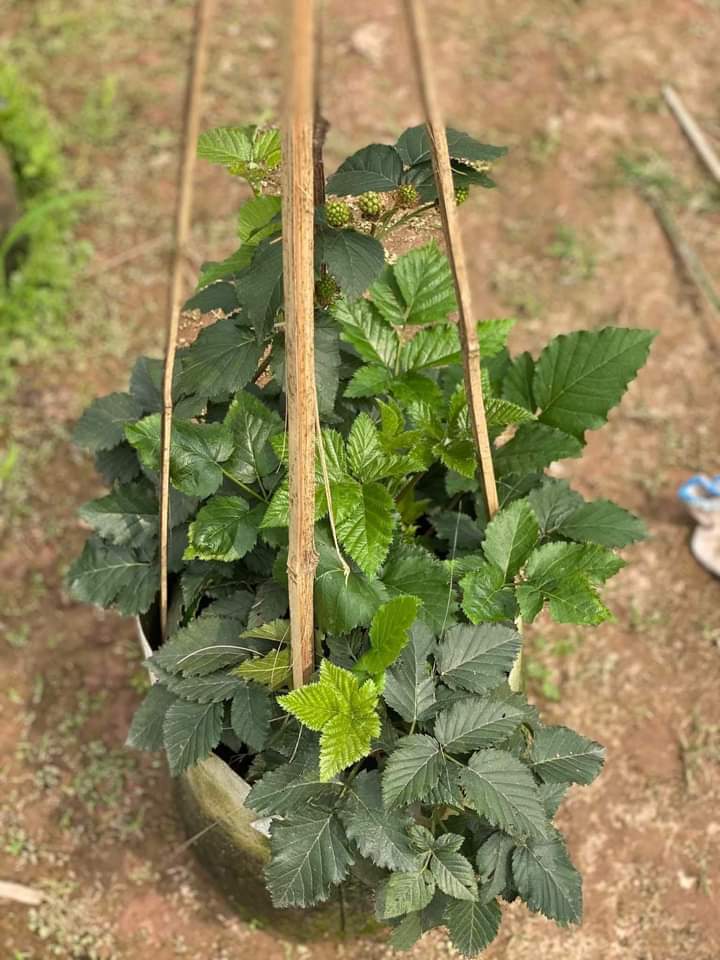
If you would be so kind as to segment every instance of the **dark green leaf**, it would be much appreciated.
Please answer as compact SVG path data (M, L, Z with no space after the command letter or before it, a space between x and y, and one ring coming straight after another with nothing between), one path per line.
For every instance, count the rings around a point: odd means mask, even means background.
M185 559L233 561L241 558L253 548L257 540L258 524L264 511L262 507L251 510L247 502L243 498L236 496L214 496L203 505L190 527L189 534L189 545L185 553Z
M504 156L507 152L507 147L498 147L481 143L466 133L447 127L447 136L449 153L451 158L473 161L493 162ZM407 129L396 142L396 149L405 165L410 166L431 159L431 144L424 124Z
M242 685L242 681L230 673L221 671L209 675L194 677L184 677L163 672L163 683L177 696L183 699L201 703L219 702L231 699L233 695Z
M454 947L465 957L475 957L491 943L497 935L502 917L500 909L494 901L483 903L479 901L455 901L449 907L446 914L446 922L450 938Z
M371 144L346 159L327 182L327 192L336 196L350 195L359 195L368 191L385 192L393 190L399 185L402 175L402 162L398 153L394 147L382 144Z
M472 571L459 582L463 592L462 607L469 620L475 624L483 622L500 622L514 619L517 609L514 593L511 585L507 583L502 571L493 564L483 561L474 563Z
M501 743L512 735L521 723L533 718L534 712L522 695L510 693L509 688L502 688L481 699L473 698L455 703L438 715L435 726L435 735L448 753L465 753Z
M109 545L91 537L86 543L81 555L72 565L68 574L68 585L73 596L80 601L104 607L115 606L124 616L145 613L150 607L159 588L159 569L156 562L138 557L129 547Z
M577 439L541 422L520 423L514 436L505 444L494 450L493 457L497 473L503 476L510 474L524 474L545 468L558 459L578 457L582 451L582 443Z
M362 771L353 780L348 792L346 802L339 812L349 838L355 842L362 856L371 859L377 866L395 871L412 871L418 868L418 857L411 847L406 828L413 821L401 813L385 811L383 805L378 771Z
M597 500L581 505L558 525L557 533L576 541L588 541L608 547L622 547L647 537L647 530L642 520L608 500Z
M95 400L83 414L77 423L73 435L73 440L76 444L93 452L109 450L122 443L125 437L124 428L126 423L137 420L142 414L142 407L134 397L126 393L114 393Z
M247 641L239 637L240 629L237 621L233 619L209 615L204 615L180 630L153 655L150 662L171 673L181 673L185 676L205 676L227 666L235 664L254 651Z
M317 263L324 263L337 281L346 297L352 300L362 295L373 282L383 268L384 262L384 250L379 241L373 237L350 229L337 230L324 226L316 231L315 259Z
M173 776L178 775L199 761L207 757L218 744L222 733L224 708L222 703L197 704L184 701L176 701L167 711L164 722L164 740L170 771Z
M252 328L242 325L235 319L223 319L202 330L193 344L179 354L180 372L176 388L183 394L199 394L212 400L224 399L250 382L256 371L262 351Z
M382 695L386 703L408 723L413 724L428 717L435 706L435 689L427 659L433 643L433 635L423 624L416 623L412 629L410 642L401 654L397 662L387 673Z
M472 866L466 858L449 844L443 842L453 835L445 834L438 838L430 859L430 870L440 890L457 900L470 901L476 900L478 895L476 882ZM461 844L464 838L459 838Z
M452 687L459 687L475 693L481 693L497 686L506 679L520 650L522 640L516 629L500 624L462 625L452 627L438 645L436 660L442 680Z
M562 926L572 923L579 923L582 917L582 882L580 876L570 860L562 840L558 837L543 842L533 841L524 846L517 848L513 856L513 871L514 881L520 894L531 910L542 913Z
M163 729L164 720L170 706L176 702L176 695L157 682L151 688L134 714L126 742L126 746L141 750L158 751L162 749L164 744Z
M456 309L454 284L447 259L434 241L424 246L413 249L399 258L393 267L387 267L380 278L370 289L371 298L384 317L395 325L415 324L422 325L446 320L449 313Z
M383 800L386 808L407 805L416 800L423 799L438 782L444 766L442 748L435 739L426 735L415 734L401 738L394 752L388 758L383 776Z
M342 788L341 783L321 781L319 777L317 755L315 755L315 763L310 765L298 762L283 765L265 774L262 779L253 786L246 800L247 806L262 816L281 816L304 811L311 803L328 804L339 798Z
M447 570L429 553L417 545L401 544L391 550L382 573L382 580L390 596L405 595L413 595L419 597L423 604L418 616L434 630L439 631L448 623L453 623L456 606L455 598L450 588L450 580Z
M237 288L234 283L224 280L218 280L209 284L191 297L183 305L183 311L197 310L205 314L219 309L225 316L236 312L240 306Z
M110 450L99 450L95 455L95 464L97 470L108 484L116 482L123 484L135 479L140 473L140 464L136 452L128 443L124 441Z
M567 782L588 785L599 775L604 762L605 750L601 745L584 737L564 726L551 726L542 728L536 732L532 748L532 769L545 782Z
M377 893L376 911L379 918L385 920L422 910L429 905L435 892L435 882L432 876L426 872L399 872L393 874L382 884Z
M544 479L542 486L530 492L528 499L538 521L542 536L547 536L557 532L565 520L571 516L584 502L582 496L570 488L566 481L549 477Z
M505 833L499 831L490 835L481 845L478 850L476 861L478 869L481 888L480 902L489 902L512 886L512 853L515 847L513 839Z
M270 437L282 430L282 422L278 414L271 410L259 399L248 393L240 392L232 403L225 419L223 426L230 438L233 446L232 453L225 466L230 474L245 483L252 483L267 476L277 468L277 459L269 442Z
M355 627L368 625L374 612L387 596L384 586L378 581L371 581L362 574L352 570L347 577L328 535L320 531L316 531L316 544L320 557L315 580L315 595L317 626L321 631L336 634L347 633Z
M145 483L117 487L108 495L83 505L78 511L81 518L87 523L102 537L118 545L139 546L157 533L158 517L158 505L156 496L152 487Z
M231 723L233 731L240 739L254 750L258 751L263 750L270 733L270 723L272 716L272 703L267 690L251 682L239 686L233 696L231 712Z
M538 524L528 501L524 499L515 501L498 513L487 526L484 547L484 552L489 561L499 568L505 580L511 580L524 564L538 540L539 533Z
M547 821L534 779L528 768L510 753L495 749L484 749L472 755L467 766L460 771L459 778L468 804L491 823L514 837L544 838L547 833Z

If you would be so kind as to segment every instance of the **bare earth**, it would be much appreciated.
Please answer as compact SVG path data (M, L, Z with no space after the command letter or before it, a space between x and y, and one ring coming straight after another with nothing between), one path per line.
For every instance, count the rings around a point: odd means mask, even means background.
M609 596L617 621L586 633L541 622L528 633L534 670L533 693L553 721L566 722L608 746L607 770L592 788L575 788L562 819L574 857L585 877L585 921L580 928L561 929L513 904L488 957L506 960L715 960L720 954L720 782L719 585L696 565L687 551L688 523L674 496L678 483L696 469L720 470L717 422L717 363L706 329L719 318L701 312L679 275L652 212L624 180L617 159L655 150L670 172L671 208L709 268L720 263L720 200L657 96L662 82L673 82L719 147L717 56L720 6L715 0L516 0L433 2L438 63L449 118L457 126L513 150L497 173L501 187L462 208L478 309L484 315L517 314L513 347L536 349L555 332L614 323L647 326L661 331L647 369L582 459L565 469L586 495L614 497L647 519L653 539L632 551ZM78 504L101 491L88 462L67 442L74 419L93 396L123 387L131 359L140 351L160 351L167 264L160 244L170 225L185 51L192 6L185 0L0 1L0 56L10 50L41 85L67 133L76 177L105 195L82 230L96 250L69 325L74 342L63 355L24 371L19 391L0 421L4 445L18 456L2 487L5 524L0 562L0 643L4 680L0 698L0 877L45 891L41 907L0 904L0 959L138 960L284 958L379 960L392 952L378 942L296 946L236 920L196 866L168 803L168 777L159 758L126 753L121 744L144 681L131 623L73 604L62 592L61 577L85 536L74 515ZM331 123L327 167L371 140L390 140L419 117L397 4L349 4L328 0L325 5L325 111ZM213 55L204 125L273 119L278 109L281 4L221 0L213 29ZM204 164L199 167L193 248L198 261L225 256L233 247L233 214L244 194L221 173ZM433 933L412 951L421 960L453 954L442 935ZM107 261L137 248L140 254L108 270Z

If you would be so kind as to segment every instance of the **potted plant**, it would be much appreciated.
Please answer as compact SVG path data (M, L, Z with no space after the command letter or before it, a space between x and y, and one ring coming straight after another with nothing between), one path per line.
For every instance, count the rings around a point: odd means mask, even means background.
M370 145L347 159L327 182L328 201L316 210L316 363L320 436L317 445L315 610L317 671L311 683L291 691L286 563L288 510L280 224L276 177L280 156L276 132L249 127L209 131L200 140L200 154L248 180L255 194L238 212L239 249L224 262L205 264L190 307L221 316L178 355L171 448L171 599L168 640L161 646L152 613L158 587L157 483L160 460L160 361L141 358L133 369L129 390L96 400L78 423L75 439L92 453L112 492L80 509L93 533L68 576L75 597L142 618L153 684L133 720L128 743L136 748L166 751L171 773L179 778L180 804L200 854L242 911L298 936L325 931L342 911L353 930L379 922L392 928L391 945L408 948L428 929L444 925L458 951L473 957L496 936L502 903L517 898L564 926L581 917L581 880L552 819L571 784L589 785L603 766L603 747L564 726L545 726L522 690L520 622L531 623L544 608L557 622L595 625L611 617L598 588L624 565L615 550L644 537L642 521L608 500L590 501L545 472L552 462L581 455L587 431L601 427L648 355L652 332L614 327L556 336L537 357L507 351L510 318L479 323L483 386L501 509L489 520L480 490L461 369L453 283L447 260L434 241L390 258L384 241L417 221L432 222L437 204L428 137L423 126L407 129L394 145ZM494 187L488 169L506 152L450 129L448 135L458 203L475 187Z

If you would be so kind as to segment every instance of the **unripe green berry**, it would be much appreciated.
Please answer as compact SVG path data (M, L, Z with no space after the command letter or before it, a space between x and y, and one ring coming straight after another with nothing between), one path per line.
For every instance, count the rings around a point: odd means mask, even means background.
M340 295L340 287L335 277L330 274L325 274L318 279L315 286L315 295L318 305L323 308L328 308L333 305Z
M376 219L382 214L384 205L381 197L379 193L373 191L369 191L361 195L358 199L358 207L365 217L372 220Z
M456 188L455 195L456 205L460 205L468 199L469 195L469 188L464 186Z
M398 206L402 208L411 208L416 206L419 202L419 195L417 189L411 184L405 184L398 188L396 196Z
M343 200L330 200L325 205L326 222L332 227L341 228L346 226L350 223L351 217L351 211L349 205Z

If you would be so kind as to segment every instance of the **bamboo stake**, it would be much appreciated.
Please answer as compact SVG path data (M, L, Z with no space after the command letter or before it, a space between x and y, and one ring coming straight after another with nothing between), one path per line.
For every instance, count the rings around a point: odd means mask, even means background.
M404 0L414 56L417 64L418 83L431 143L433 164L439 199L439 204L448 253L454 276L459 314L459 331L462 345L465 385L474 439L479 456L482 478L489 517L496 513L499 505L482 391L480 353L463 244L456 211L455 193L447 141L446 130L433 73L428 28L424 0Z
M694 119L684 106L679 96L671 86L667 85L662 88L663 97L678 123L695 150L716 182L720 183L720 159Z
M170 448L173 406L172 391L175 357L183 292L183 260L189 239L192 207L193 179L199 124L200 100L207 60L207 41L209 24L215 0L196 0L192 50L185 93L181 162L179 168L174 227L172 271L167 310L167 337L163 381L163 402L161 436L160 531L160 616L161 636L165 639L167 627L168 587L170 464Z
M314 360L314 181L313 138L315 3L311 0L287 0L288 43L283 132L283 168L282 193L284 301L285 307L290 519L289 530L288 575L293 681L295 688L306 682L314 670L313 584L317 560L314 543L314 483L316 394Z

